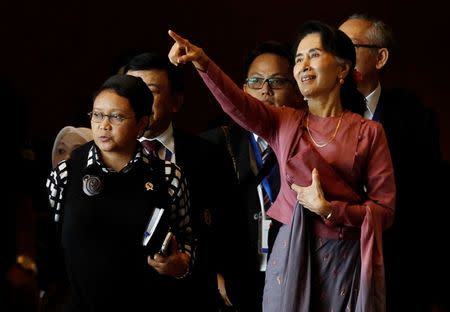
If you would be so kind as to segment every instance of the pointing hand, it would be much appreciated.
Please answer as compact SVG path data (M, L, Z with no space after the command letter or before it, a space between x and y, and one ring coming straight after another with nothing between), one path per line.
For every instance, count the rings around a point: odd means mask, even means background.
M208 66L209 60L208 56L204 53L203 49L202 49L191 43L186 39L177 34L169 29L168 33L171 38L175 41L169 52L168 56L171 63L177 66L180 64L185 64L191 61L196 68L201 71L206 71Z

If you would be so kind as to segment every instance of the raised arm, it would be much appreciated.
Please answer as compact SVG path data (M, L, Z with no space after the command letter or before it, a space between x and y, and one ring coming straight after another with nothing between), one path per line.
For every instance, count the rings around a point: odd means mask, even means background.
M276 150L278 133L284 117L292 114L287 113L284 108L279 108L267 105L257 99L246 93L229 78L206 54L203 50L172 31L169 31L169 35L173 38L174 42L168 56L171 62L176 65L189 63L190 61L197 69L201 77L225 112L239 125L247 130L255 133L262 137Z
M186 39L180 36L171 30L169 30L168 33L171 38L175 41L168 55L170 62L176 66L180 64L184 64L192 62L196 69L203 72L206 72L208 65L210 61L208 56L204 52L201 48L191 43Z

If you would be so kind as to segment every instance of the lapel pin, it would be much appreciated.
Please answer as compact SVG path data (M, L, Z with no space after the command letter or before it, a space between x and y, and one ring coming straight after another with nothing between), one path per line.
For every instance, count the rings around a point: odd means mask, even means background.
M147 182L146 184L145 182L145 187L147 191L152 190L153 190L154 187L152 183L151 182Z

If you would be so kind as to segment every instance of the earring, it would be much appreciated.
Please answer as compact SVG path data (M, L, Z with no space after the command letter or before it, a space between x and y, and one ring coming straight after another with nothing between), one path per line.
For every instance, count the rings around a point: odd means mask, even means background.
M339 79L339 82L342 86L344 84L344 80L341 76Z

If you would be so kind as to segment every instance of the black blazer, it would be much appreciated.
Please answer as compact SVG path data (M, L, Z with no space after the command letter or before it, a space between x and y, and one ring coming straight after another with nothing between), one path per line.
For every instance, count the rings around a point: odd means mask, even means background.
M387 311L412 310L425 311L426 302L430 297L426 294L429 289L427 281L430 277L429 267L433 265L429 260L435 252L428 247L421 245L418 241L433 241L437 238L430 236L434 222L430 217L434 218L439 215L437 211L438 201L435 179L440 160L439 133L438 125L435 114L428 108L423 105L418 97L410 92L403 89L382 90L374 119L380 121L384 127L388 142L394 167L397 190L396 212L393 226L384 232L385 269L387 285Z
M402 200L404 190L404 186L418 186L416 179L426 177L431 167L439 163L440 159L439 134L439 129L435 114L432 110L422 104L419 98L412 93L403 89L384 90L384 88L381 93L375 116L379 115L379 119L373 119L381 122L385 130L395 170L398 190L400 196L399 200ZM414 177L411 181L410 177Z
M235 169L237 173L239 182L238 196L241 211L235 214L233 221L233 234L232 238L234 254L239 254L239 257L227 260L226 277L227 293L234 304L242 311L259 311L262 300L262 291L263 283L258 263L258 217L261 210L259 197L257 191L258 183L255 156L249 139L252 134L233 123L228 128L228 134L226 134L221 127L204 132L201 136L216 144L228 149L233 156ZM275 169L271 187L275 199L280 189L279 171ZM271 227L271 241L276 233ZM278 165L275 159L275 166Z
M192 306L186 307L186 311L218 311L217 273L223 265L224 258L223 253L229 251L223 248L225 237L219 234L224 233L223 228L227 226L221 223L225 221L222 215L233 212L233 206L232 202L235 198L232 191L236 181L233 174L232 163L226 152L208 141L179 129L174 129L174 138L176 161L186 177L190 198L192 221L194 236L197 240L194 266L192 270L192 276L188 280L189 301Z

